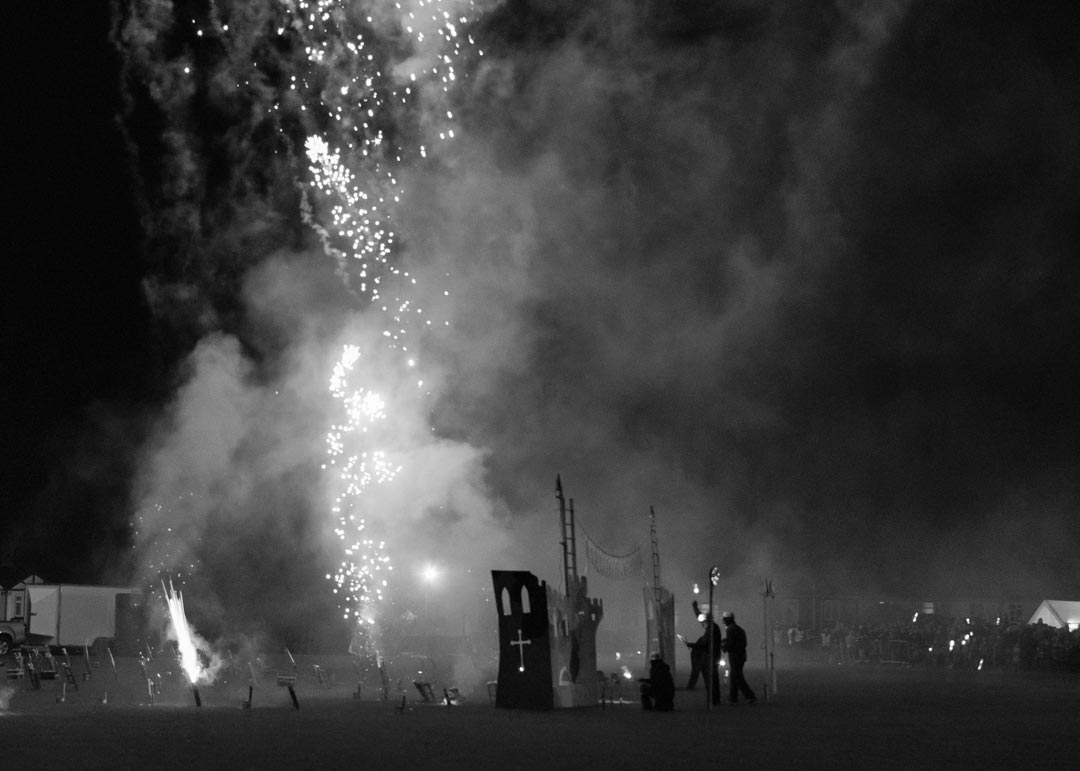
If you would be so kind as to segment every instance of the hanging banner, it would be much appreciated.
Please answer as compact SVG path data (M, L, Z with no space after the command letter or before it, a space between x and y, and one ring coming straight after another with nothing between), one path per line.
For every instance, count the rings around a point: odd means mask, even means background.
M640 545L631 552L625 555L613 555L605 551L595 544L586 534L586 556L589 568L605 578L616 579L639 578L643 576L645 566Z

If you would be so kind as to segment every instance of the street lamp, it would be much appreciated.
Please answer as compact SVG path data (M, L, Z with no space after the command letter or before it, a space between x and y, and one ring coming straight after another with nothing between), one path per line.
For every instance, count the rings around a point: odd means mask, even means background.
M432 584L436 582L441 574L439 567L431 563L426 563L421 570L421 577L424 587L424 609L425 623L428 627L430 633L430 624L428 620L429 604L429 591Z
M429 598L430 588L438 579L441 573L440 567L432 563L427 563L421 568L420 575L424 589L424 619L423 623L425 635L425 651L430 659L431 653L431 637L433 630L429 615Z

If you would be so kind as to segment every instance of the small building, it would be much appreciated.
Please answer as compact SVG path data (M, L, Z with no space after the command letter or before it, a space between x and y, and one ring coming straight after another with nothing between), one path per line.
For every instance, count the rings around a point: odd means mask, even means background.
M1080 629L1080 601L1048 600L1043 600L1029 620L1029 624L1043 623L1056 628L1067 628L1070 632Z
M12 586L0 590L0 621L21 620L25 618L27 603L27 585L39 585L47 583L44 579L35 574L31 574Z

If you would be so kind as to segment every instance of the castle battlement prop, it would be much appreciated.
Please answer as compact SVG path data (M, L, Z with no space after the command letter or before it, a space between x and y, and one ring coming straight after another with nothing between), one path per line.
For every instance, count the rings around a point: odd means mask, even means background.
M603 615L603 601L587 597L585 580L581 578L572 597L562 595L528 571L493 570L492 575L499 618L500 657L495 706L507 708L546 709L596 705L600 695L596 664L596 632Z
M491 570L499 627L500 653L495 706L505 708L544 709L593 706L599 701L600 693L596 662L596 632L603 615L603 601L588 597L586 578L577 575L572 499L569 508L569 521L561 484L557 477L556 491L559 502L563 537L565 594L560 593L528 571Z

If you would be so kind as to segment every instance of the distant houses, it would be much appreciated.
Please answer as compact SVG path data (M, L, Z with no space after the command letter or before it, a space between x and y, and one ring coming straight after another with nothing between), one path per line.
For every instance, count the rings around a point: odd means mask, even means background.
M9 586L0 586L0 620L21 620L25 617L27 602L27 586L45 584L46 580L35 574L32 574Z

